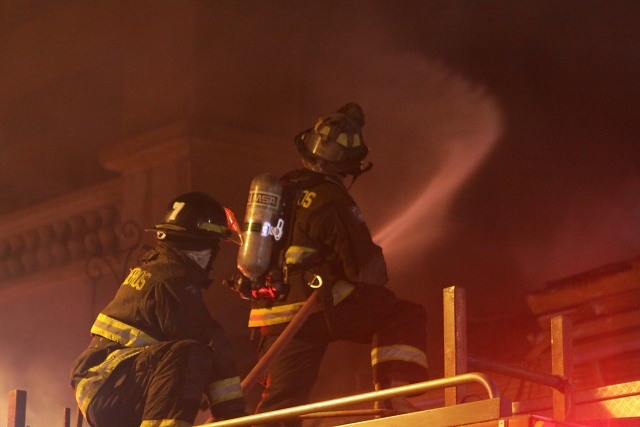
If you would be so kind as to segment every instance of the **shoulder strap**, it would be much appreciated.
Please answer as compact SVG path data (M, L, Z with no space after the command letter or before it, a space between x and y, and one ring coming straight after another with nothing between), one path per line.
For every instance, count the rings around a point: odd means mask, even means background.
M301 195L303 190L315 187L327 181L327 176L312 172L306 169L298 169L284 175L280 180L283 188L283 192L280 217L284 219L283 239L274 246L274 251L272 254L272 259L278 268L282 269L284 261L284 251L290 244L291 240L292 228L295 218L296 204Z

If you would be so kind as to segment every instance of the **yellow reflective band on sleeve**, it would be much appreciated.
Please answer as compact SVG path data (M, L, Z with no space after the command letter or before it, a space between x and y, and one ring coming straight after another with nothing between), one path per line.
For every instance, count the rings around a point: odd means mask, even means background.
M241 386L241 382L239 377L234 377L214 382L207 387L206 393L210 407L220 403L243 397Z
M285 264L296 264L301 263L304 259L317 252L317 250L313 248L298 246L290 246L285 253Z
M415 347L407 345L394 345L390 346L378 347L371 350L371 362L372 366L382 362L399 361L414 363L427 368L427 358L424 352Z
M304 302L297 303L278 306L268 308L252 309L250 312L248 326L251 327L258 327L284 323L291 321L295 315L301 308L304 304Z
M157 342L157 340L144 332L125 323L100 313L94 323L91 329L92 334L98 335L120 344L125 347L136 347L148 345Z
M109 354L105 361L100 364L89 369L85 378L78 382L75 392L76 400L81 411L86 416L88 407L96 393L114 369L123 361L138 354L144 350L144 347L131 348L119 349Z
M139 427L190 427L193 425L188 422L180 420L168 419L161 420L143 420Z

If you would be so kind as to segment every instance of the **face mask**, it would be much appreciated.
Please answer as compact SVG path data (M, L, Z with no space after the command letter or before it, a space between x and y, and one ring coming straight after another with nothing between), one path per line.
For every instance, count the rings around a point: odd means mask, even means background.
M197 251L183 250L183 253L194 261L204 269L206 269L208 265L211 258L212 253L212 249L206 249L201 251Z

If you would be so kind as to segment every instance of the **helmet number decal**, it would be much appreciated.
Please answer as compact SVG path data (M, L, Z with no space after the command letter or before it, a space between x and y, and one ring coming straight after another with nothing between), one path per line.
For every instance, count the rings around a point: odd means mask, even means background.
M297 203L298 206L302 206L304 208L309 208L313 202L313 200L317 195L315 192L307 190L303 190L303 193Z
M186 203L177 201L173 203L173 204L171 213L168 216L168 220L175 221L177 216L184 207Z

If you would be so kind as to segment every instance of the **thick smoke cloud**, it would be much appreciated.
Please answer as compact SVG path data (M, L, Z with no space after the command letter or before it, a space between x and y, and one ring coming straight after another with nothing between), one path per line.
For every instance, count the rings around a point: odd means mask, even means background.
M22 360L0 360L0 369L2 373L0 380L0 389L6 391L0 409L0 420L4 421L8 418L6 396L9 390L19 389L27 391L27 404L26 425L35 427L57 425L63 425L64 408L73 409L70 416L75 417L75 408L73 400L66 387L60 388L60 380L66 380L57 375L52 375L52 365L44 361L29 364L26 375L22 373L24 360L28 360L29 356ZM66 381L62 381L65 386Z

